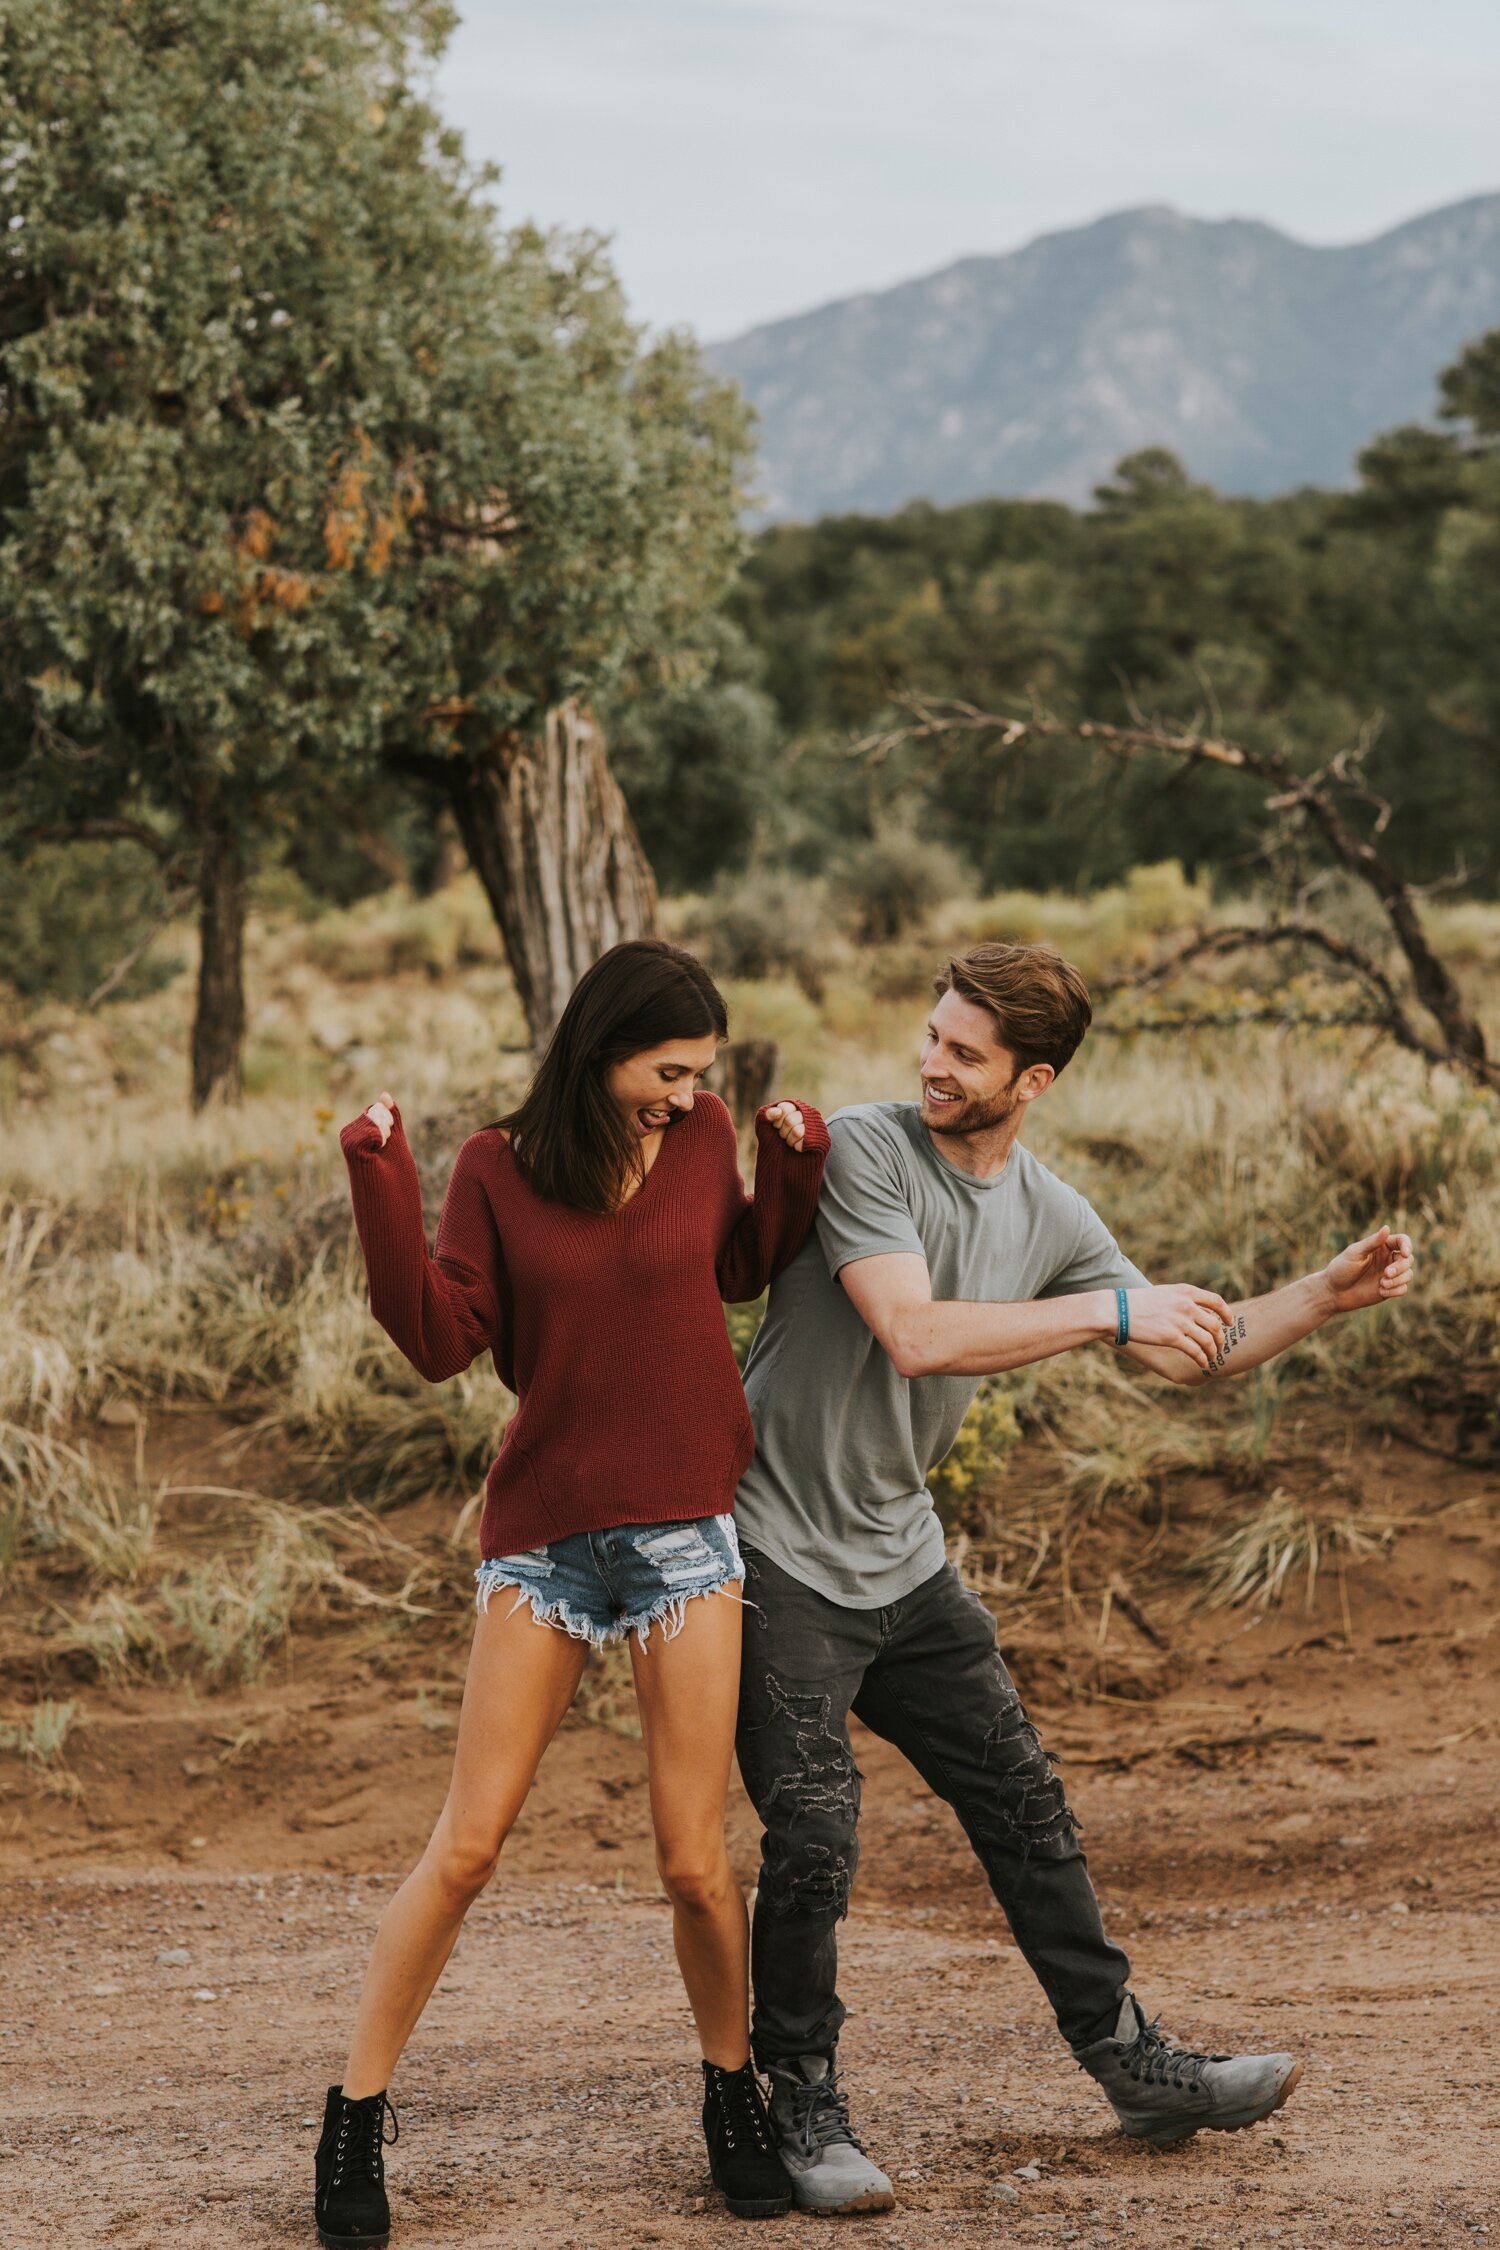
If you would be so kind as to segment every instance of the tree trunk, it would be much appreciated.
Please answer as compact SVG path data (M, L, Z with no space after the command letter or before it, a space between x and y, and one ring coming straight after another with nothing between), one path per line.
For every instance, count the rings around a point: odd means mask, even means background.
M213 807L200 827L198 880L200 959L191 1055L191 1093L194 1110L201 1110L213 1099L237 1103L242 1091L241 1063L246 1021L243 980L243 949L246 902L245 870L239 842L222 808Z
M485 889L500 931L534 1045L544 1045L580 975L617 942L656 933L656 886L622 794L610 771L600 728L591 713L571 700L550 713L540 742L499 741L485 760L454 760L449 779L451 799L468 856Z
M702 1083L723 1097L741 1134L747 1132L760 1108L769 1101L780 1059L778 1044L767 1038L725 1042Z

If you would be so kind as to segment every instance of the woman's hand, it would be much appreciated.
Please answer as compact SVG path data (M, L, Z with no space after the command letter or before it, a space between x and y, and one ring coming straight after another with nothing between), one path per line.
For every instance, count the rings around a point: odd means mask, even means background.
M388 1092L382 1092L376 1101L364 1113L379 1129L382 1147L387 1143L394 1123L394 1097Z
M784 1101L771 1105L765 1112L766 1118L787 1145L798 1152L803 1149L805 1138L805 1123L800 1109L792 1102Z

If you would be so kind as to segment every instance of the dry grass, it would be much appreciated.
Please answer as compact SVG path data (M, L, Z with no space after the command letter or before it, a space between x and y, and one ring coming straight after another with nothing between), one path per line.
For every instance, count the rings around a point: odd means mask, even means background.
M78 1778L68 1767L63 1753L69 1736L85 1715L77 1701L46 1699L36 1703L24 1717L14 1720L0 1720L0 1755L10 1755L21 1759L32 1784L51 1795L77 1802L84 1792Z
M368 899L347 910L325 912L306 928L303 946L307 960L343 984L382 983L416 972L434 982L445 982L464 970L480 966L498 967L504 958L494 920L477 880L468 875L433 896L418 898L401 886Z
M411 1119L501 1101L523 1072L520 1017L473 883L430 900L390 897L313 923L264 917L253 930L251 1091L241 1110L190 1118L182 1101L188 980L100 1014L0 1011L18 1057L0 1141L0 1572L12 1616L45 1617L48 1645L107 1680L157 1670L215 1683L251 1677L306 1623L366 1608L411 1623L439 1559L402 1549L365 1509L473 1492L510 1407L486 1364L440 1389L422 1384L369 1319L333 1126L389 1084ZM1268 1601L1388 1536L1349 1502L1302 1501L1305 1443L1286 1432L1312 1406L1329 1426L1427 1414L1423 1427L1493 1445L1500 1373L1500 1114L1492 1101L1362 1035L1252 1031L1093 1041L1033 1116L1032 1145L1093 1201L1144 1271L1244 1295L1278 1284L1383 1220L1411 1229L1421 1250L1420 1290L1406 1305L1329 1327L1263 1376L1185 1394L1137 1378L1109 1354L1079 1352L988 1387L934 1484L968 1575L1002 1600L1052 1599L1111 1524L1139 1526L1142 1562L1218 1601ZM1096 974L1208 911L1175 870L1151 870L1088 903L1017 895L938 912L931 930L834 965L817 1004L791 979L729 986L734 1031L780 1042L783 1086L828 1108L910 1092L928 974L953 942L984 933L1053 938ZM181 1533L181 1491L148 1489L141 1458L122 1468L132 1408L151 1418L206 1405L282 1466L275 1497L223 1497L212 1557ZM1447 906L1443 931L1482 1005L1495 988L1500 909ZM583 1702L603 1724L635 1725L629 1680L618 1664L590 1667Z
M1207 885L1189 883L1176 862L1134 868L1123 883L1083 897L1015 891L993 895L973 905L961 905L948 923L956 943L996 939L1018 944L1051 944L1067 955L1087 978L1096 980L1119 974L1150 959L1159 940L1213 919L1211 894Z
M640 1739L641 1727L629 1650L624 1644L615 1644L604 1650L590 1652L573 1709L584 1720L630 1739Z
M167 1641L159 1618L140 1602L112 1590L98 1597L83 1616L75 1618L64 1611L65 1631L60 1644L63 1651L85 1657L101 1680L116 1684L135 1674L169 1671Z
M102 1679L152 1671L217 1687L257 1679L294 1627L339 1612L376 1611L393 1620L422 1621L435 1613L420 1597L436 1587L442 1568L435 1556L395 1540L364 1512L297 1509L252 1494L223 1490L210 1496L233 1507L229 1530L208 1558L163 1541L152 1548L130 1593L109 1585L79 1610L60 1607L59 1649L85 1657ZM169 1488L163 1499L185 1498Z
M80 1715L77 1702L45 1700L35 1706L24 1719L17 1721L0 1721L0 1752L19 1756L36 1769L49 1769L57 1764L69 1735Z
M155 1536L155 1502L145 1492L127 1490L104 1470L91 1452L48 1433L12 1422L0 1424L0 1473L7 1494L0 1520L0 1578L14 1569L28 1552L67 1558L97 1584L135 1584L147 1564Z
M1361 1563L1389 1550L1395 1526L1365 1524L1348 1514L1323 1514L1278 1486L1260 1508L1206 1541L1197 1560L1206 1602L1213 1608L1252 1603L1262 1609L1275 1605L1300 1585L1308 1613L1313 1610L1319 1570L1332 1559Z

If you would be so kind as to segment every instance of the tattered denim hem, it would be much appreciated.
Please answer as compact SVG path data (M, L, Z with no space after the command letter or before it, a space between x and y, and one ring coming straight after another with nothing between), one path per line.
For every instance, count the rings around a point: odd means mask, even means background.
M671 1640L682 1630L687 1602L720 1592L743 1607L752 1606L730 1590L738 1582L732 1574L695 1588L662 1595L648 1610L637 1615L616 1618L603 1625L575 1611L565 1599L550 1599L541 1588L527 1586L497 1560L484 1563L476 1570L476 1608L487 1613L492 1594L500 1588L515 1587L517 1596L507 1615L513 1615L529 1603L534 1622L560 1630L600 1651L639 1632L642 1649L648 1647L651 1627L660 1624L663 1640Z

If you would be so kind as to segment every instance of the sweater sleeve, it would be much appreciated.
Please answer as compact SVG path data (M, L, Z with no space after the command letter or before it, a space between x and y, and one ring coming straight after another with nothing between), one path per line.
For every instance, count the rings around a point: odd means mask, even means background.
M736 1172L737 1213L718 1256L717 1275L721 1297L729 1303L755 1300L798 1253L810 1233L816 1213L822 1176L830 1144L828 1129L819 1111L797 1100L805 1125L804 1146L796 1151L783 1140L762 1109L755 1120L758 1149L756 1191L753 1200L747 1196Z
M419 1178L398 1110L388 1139L382 1146L378 1126L365 1115L343 1128L341 1144L349 1171L355 1221L366 1264L370 1305L375 1318L411 1363L429 1381L440 1382L464 1370L483 1350L496 1350L500 1344L503 1259L493 1211L479 1175L480 1150L474 1139L464 1144L455 1162L440 1218L435 1253L428 1254Z

